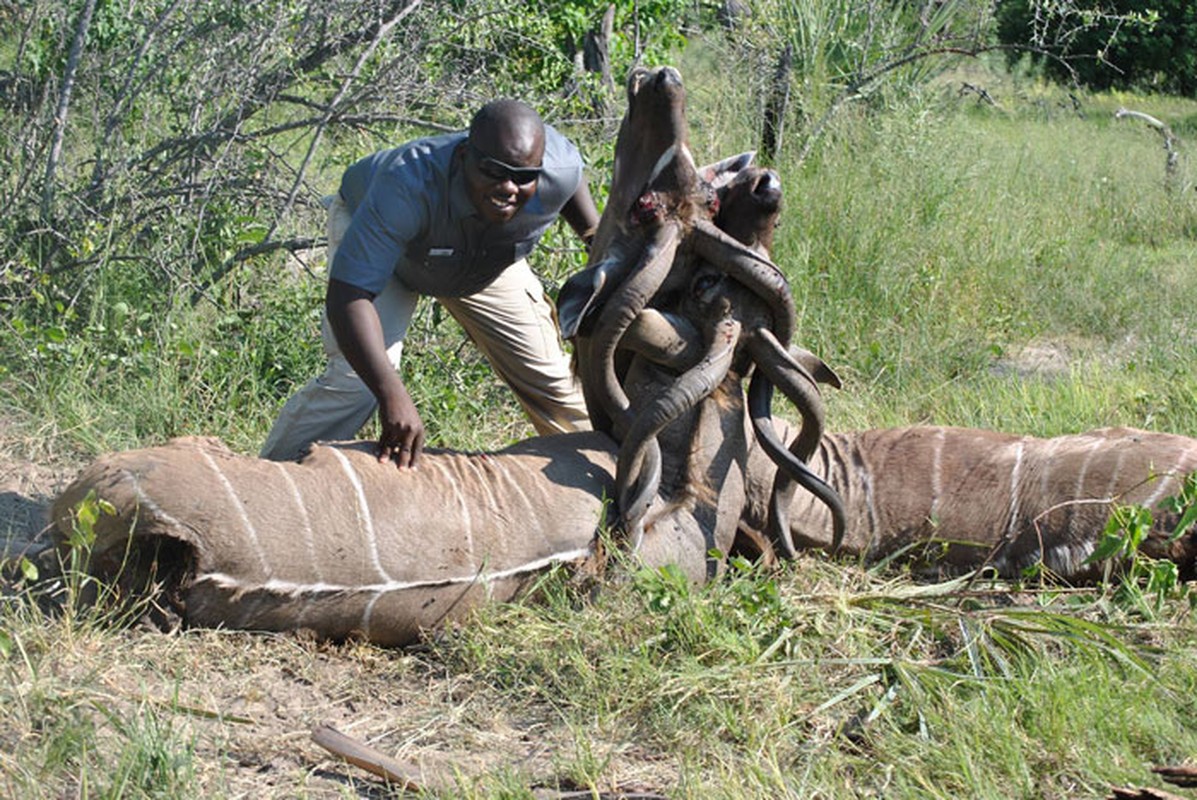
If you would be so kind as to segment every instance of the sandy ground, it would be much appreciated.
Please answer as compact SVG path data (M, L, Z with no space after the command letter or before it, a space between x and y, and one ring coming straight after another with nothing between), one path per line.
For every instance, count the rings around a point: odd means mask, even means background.
M60 462L55 464L48 459L36 460L37 448L31 436L18 436L16 425L0 417L0 535L7 546L2 550L11 556L31 545L35 547L45 539L41 534L45 526L49 504L55 494L64 488L76 470L75 465Z

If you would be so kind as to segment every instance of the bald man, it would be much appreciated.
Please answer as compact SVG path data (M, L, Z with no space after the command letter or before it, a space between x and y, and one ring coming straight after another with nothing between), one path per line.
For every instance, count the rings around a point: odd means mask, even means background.
M563 349L551 302L525 259L548 228L561 215L587 244L599 220L576 147L520 101L496 100L482 107L473 117L469 130L421 139L364 158L348 168L330 208L328 227L330 274L321 336L329 362L323 374L306 383L285 405L260 455L277 461L297 458L314 442L353 438L377 407L381 430L376 450L380 461L392 460L401 468L416 467L425 441L424 425L398 372L403 340L420 295L433 296L454 316L514 393L540 435L590 429L585 405Z

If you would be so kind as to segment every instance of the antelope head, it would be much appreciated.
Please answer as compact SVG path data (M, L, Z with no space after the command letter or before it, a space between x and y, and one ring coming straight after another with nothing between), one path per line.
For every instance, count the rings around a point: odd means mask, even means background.
M743 380L750 379L747 404L756 437L777 468L772 493L768 530L777 552L792 557L795 551L790 534L789 511L797 485L804 487L831 509L834 547L844 532L844 510L838 494L806 465L824 433L825 415L818 383L840 384L837 376L815 355L779 339L777 321L790 319L789 289L768 253L781 208L781 182L774 171L746 165L718 188L715 225L708 239L717 251L714 259L675 260L668 284L686 279L684 291L664 292L637 317L620 344L640 358L640 369L628 370L629 382L636 381L635 395L652 397L622 440L616 482L617 496L625 527L636 541L656 489L656 438L664 428L719 392L722 397L713 404L728 409L728 395L738 395ZM772 425L771 400L774 387L779 388L801 414L802 426L788 449ZM646 361L659 372L655 380L645 380ZM703 224L690 235L701 243L707 236ZM686 427L691 443L696 439L693 421ZM671 451L685 444L671 442Z
M749 401L754 427L767 452L779 466L774 509L778 518L772 527L781 551L789 554L787 512L796 484L804 486L836 509L838 497L805 467L824 430L824 413L814 374L789 353L795 322L794 301L782 272L770 261L769 250L781 204L781 183L775 172L751 167L751 152L698 168L689 150L684 88L676 69L635 69L628 79L628 107L617 138L612 186L587 269L567 281L559 299L563 331L574 340L579 374L595 429L610 434L621 446L616 496L624 529L636 546L643 532L649 508L660 492L663 469L659 435L670 425L683 431L676 445L686 453L697 439L692 412L729 381L753 377ZM801 434L788 449L773 431L769 409L774 386L794 401L804 421ZM675 476L693 467L676 453L667 472ZM627 390L634 375L640 401L634 409ZM842 513L833 513L838 529L842 529Z

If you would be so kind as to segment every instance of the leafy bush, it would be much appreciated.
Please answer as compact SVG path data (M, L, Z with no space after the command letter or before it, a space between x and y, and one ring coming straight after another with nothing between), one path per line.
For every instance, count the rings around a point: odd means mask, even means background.
M1136 0L1115 0L1101 5L1101 10L1078 8L1075 3L1048 4L1038 0L1003 0L997 4L998 38L1006 45L1037 48L1031 57L1050 77L1063 82L1077 82L1094 89L1147 89L1192 97L1197 96L1197 7L1187 0L1158 0L1147 5ZM1021 58L1021 49L1010 52L1011 63Z

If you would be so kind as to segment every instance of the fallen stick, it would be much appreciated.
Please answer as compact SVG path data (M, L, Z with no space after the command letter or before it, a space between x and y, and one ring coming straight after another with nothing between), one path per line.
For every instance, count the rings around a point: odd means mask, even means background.
M1152 771L1168 782L1178 786L1189 787L1197 787L1197 766L1185 765L1177 765L1173 766L1161 766L1153 767Z
M403 791L416 792L421 790L421 784L409 776L421 773L416 765L399 761L325 724L313 729L311 739L318 745L346 761L386 780ZM652 792L628 791L602 792L596 795L593 791L560 791L544 788L533 789L533 796L540 800L584 800L596 798L600 800L667 800L666 796Z
M1108 800L1186 800L1186 798L1160 789L1131 787L1114 787Z
M311 737L313 742L349 763L354 765L382 778L405 791L414 792L422 790L420 784L409 776L421 772L418 767L410 763L405 763L386 755L367 745L341 732L326 723L313 729Z

